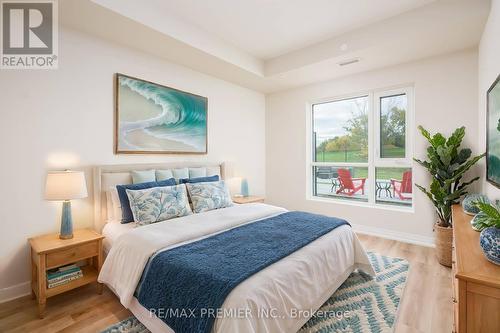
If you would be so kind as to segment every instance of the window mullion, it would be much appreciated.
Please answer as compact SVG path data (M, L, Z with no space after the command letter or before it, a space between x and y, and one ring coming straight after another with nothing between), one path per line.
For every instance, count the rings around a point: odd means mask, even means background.
M368 202L372 204L375 203L375 171L374 167L375 153L375 141L374 139L376 134L375 127L374 100L374 94L370 92L369 98L368 109L368 160L369 164L368 169L368 180L369 184L368 189Z

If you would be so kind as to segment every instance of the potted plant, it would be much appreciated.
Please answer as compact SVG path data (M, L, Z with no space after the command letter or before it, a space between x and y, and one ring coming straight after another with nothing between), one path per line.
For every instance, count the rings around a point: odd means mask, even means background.
M500 265L500 207L498 203L494 205L488 202L481 201L477 201L476 205L480 212L477 214L471 222L475 231L481 231L480 238L480 245L487 259L494 264Z
M460 148L465 132L465 127L461 127L455 130L449 138L445 138L442 134L436 133L432 137L430 133L421 126L417 127L421 133L428 141L430 145L427 149L427 154L428 160L424 161L414 158L416 162L426 168L432 176L432 181L428 189L416 184L419 189L426 194L435 206L438 218L434 228L436 235L435 239L436 253L439 263L445 266L451 267L452 239L453 239L451 215L452 209L452 205L458 203L461 197L467 194L467 187L480 177L476 177L468 181L463 181L464 174L479 160L486 154L471 157L472 153L470 149L466 148Z

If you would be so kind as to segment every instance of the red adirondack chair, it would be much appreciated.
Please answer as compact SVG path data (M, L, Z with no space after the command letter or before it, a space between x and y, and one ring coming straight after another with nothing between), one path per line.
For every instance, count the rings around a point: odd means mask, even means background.
M405 171L403 174L402 180L390 179L391 184L393 188L394 197L398 196L401 200L410 200L412 196L406 196L403 194L411 194L412 192L412 171Z
M364 194L364 186L367 178L352 178L350 171L347 169L338 169L338 177L340 182L340 186L336 193L338 194L342 193L351 196L361 190L362 194ZM357 183L356 185L353 183Z

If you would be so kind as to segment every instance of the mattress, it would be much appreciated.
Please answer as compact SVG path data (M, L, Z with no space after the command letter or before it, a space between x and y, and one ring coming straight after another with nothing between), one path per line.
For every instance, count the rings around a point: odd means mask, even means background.
M105 237L103 241L103 246L105 254L107 254L111 248L113 244L120 236L126 232L135 228L135 223L131 223L123 224L117 221L109 221L104 227L101 234Z

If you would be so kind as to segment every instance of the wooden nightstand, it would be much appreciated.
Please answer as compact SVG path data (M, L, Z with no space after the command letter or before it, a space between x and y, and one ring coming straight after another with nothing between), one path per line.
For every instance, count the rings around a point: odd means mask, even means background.
M96 281L103 262L102 239L105 237L92 230L88 229L75 230L73 239L60 239L58 233L51 234L30 238L29 241L31 249L32 283L31 281L32 296L37 298L38 304L39 316L43 318L45 309L46 299L56 295L67 291ZM80 278L63 285L48 289L46 275L47 270L65 265L75 263L82 261L86 261L85 265L81 267L84 276ZM102 284L98 283L97 291L100 295L102 292Z
M264 203L265 198L264 197L254 196L250 196L246 197L234 197L232 198L233 202L237 204L256 203Z

